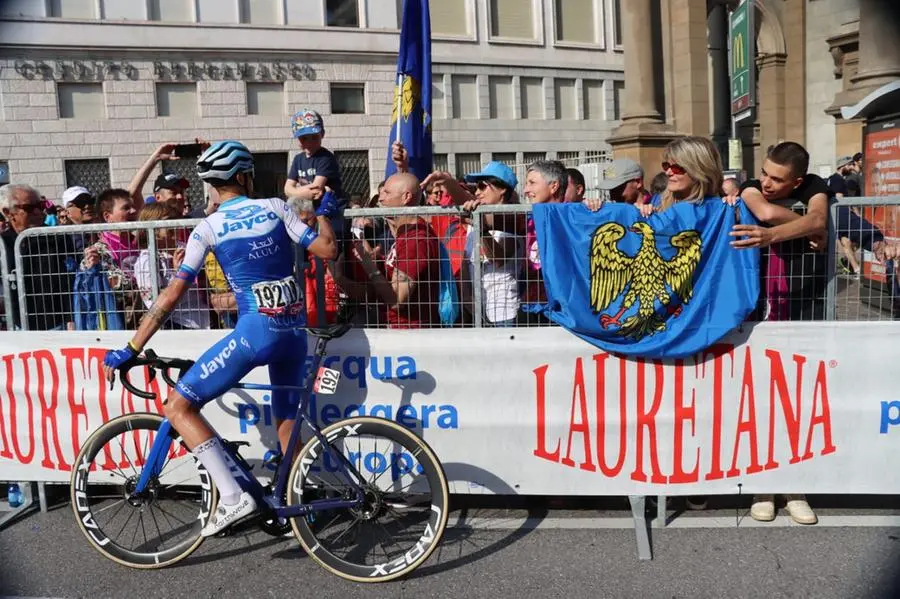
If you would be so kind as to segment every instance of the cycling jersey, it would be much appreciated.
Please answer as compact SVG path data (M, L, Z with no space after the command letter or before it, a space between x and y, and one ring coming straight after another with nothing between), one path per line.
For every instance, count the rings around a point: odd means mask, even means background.
M303 367L307 349L303 290L294 276L294 253L292 241L306 248L317 238L316 232L301 221L281 199L253 199L238 197L221 204L217 212L204 219L191 234L178 277L192 283L203 266L207 253L213 252L236 298L239 314L235 329L203 354L178 382L176 390L187 399L201 406L230 389L255 367L268 365L271 384L298 386L303 383ZM273 413L280 419L294 418L300 394L275 390L272 394Z
M294 276L294 253L291 240L307 248L317 237L317 233L300 220L284 201L277 199L252 200L245 197L239 197L223 203L216 212L202 221L191 234L178 277L192 282L203 265L207 252L213 251L237 300L239 316L256 312L272 316L302 316L304 304L302 291Z

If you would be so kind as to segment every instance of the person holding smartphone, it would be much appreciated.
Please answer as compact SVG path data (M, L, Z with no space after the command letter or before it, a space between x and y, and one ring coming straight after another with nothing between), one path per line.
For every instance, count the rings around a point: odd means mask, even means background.
M193 144L184 144L166 143L159 146L151 155L135 175L128 187L136 211L140 211L145 202L142 192L144 186L151 173L161 161L176 160L183 158L195 158L200 155L203 150L209 147L209 143L197 138ZM172 204L179 214L186 215L186 192L189 187L189 181L172 173L163 173L154 181L153 192L154 201Z

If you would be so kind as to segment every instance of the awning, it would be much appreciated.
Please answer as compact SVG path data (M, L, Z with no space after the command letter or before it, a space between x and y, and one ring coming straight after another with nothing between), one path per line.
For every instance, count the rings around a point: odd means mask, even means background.
M858 118L870 118L900 113L900 79L887 84L875 90L866 96L855 105L841 107L841 117L846 120Z

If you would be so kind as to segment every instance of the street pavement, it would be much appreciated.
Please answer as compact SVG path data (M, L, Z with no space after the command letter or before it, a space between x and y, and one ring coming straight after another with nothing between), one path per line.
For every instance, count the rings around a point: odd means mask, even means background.
M900 597L900 498L810 497L821 521L817 526L796 526L781 511L777 522L762 524L749 519L747 501L715 497L706 512L679 512L680 500L671 500L667 528L650 528L654 559L639 561L629 511L623 498L587 498L565 501L536 498L522 500L458 497L440 549L406 580L374 585L350 583L334 577L307 557L293 538L274 538L257 531L207 540L191 557L165 570L135 571L104 559L88 545L77 528L69 505L60 497L47 513L32 512L0 531L0 596L19 597L114 598L197 597L388 598L469 597L654 598L756 597L875 598Z

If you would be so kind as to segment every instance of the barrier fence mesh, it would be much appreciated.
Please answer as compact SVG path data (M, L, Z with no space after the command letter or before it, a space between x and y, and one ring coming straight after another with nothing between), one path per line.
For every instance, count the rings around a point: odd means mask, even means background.
M379 208L346 211L346 234L338 260L328 263L297 253L296 271L305 292L308 322L316 325L336 321L339 311L352 316L355 325L373 328L551 326L549 321L522 308L545 301L537 239L527 226L531 207L521 205L480 209L472 215L455 208L423 207L395 211ZM156 297L172 280L183 257L184 247L196 220L144 221L122 225L63 226L31 228L16 238L13 252L0 250L0 260L8 267L0 300L8 328L97 330L135 327ZM761 252L761 295L753 320L893 320L900 304L898 271L900 198L855 198L836 203L831 209L834 243L812 247L809 238L781 244ZM211 254L194 287L176 308L166 328L231 328L237 319L236 305L227 280ZM441 245L446 254L451 278L444 278L445 289L456 289L457 311L441 311Z

